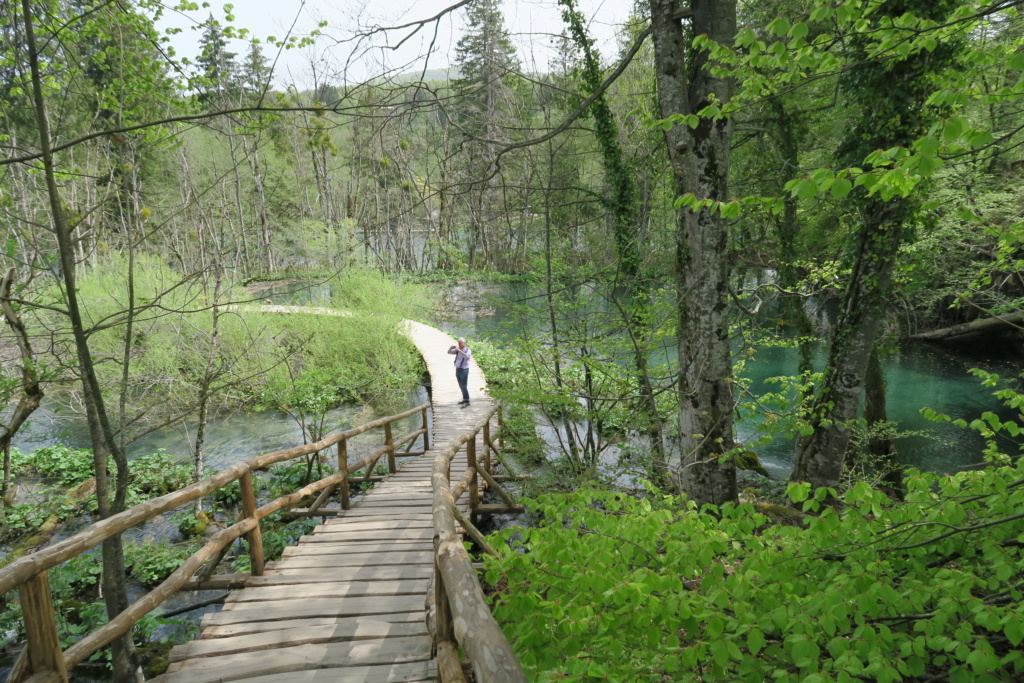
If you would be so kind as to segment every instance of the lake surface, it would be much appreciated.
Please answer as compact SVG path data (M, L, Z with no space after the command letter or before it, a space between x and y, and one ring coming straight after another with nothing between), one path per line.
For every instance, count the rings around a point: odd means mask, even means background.
M896 423L900 432L908 434L895 441L902 464L947 474L981 465L984 440L975 432L946 423L938 424L925 420L919 412L926 407L969 422L988 410L998 413L1004 421L1016 415L993 396L993 389L984 387L969 371L977 366L1006 378L1019 375L1019 360L986 357L984 344L976 358L957 355L934 346L905 341L883 360L889 420ZM465 282L452 290L448 307L453 318L441 326L455 336L511 342L517 335L542 333L533 321L544 319L539 309L544 303L537 288L520 285L484 286ZM794 439L783 435L771 437L764 443L763 419L755 416L740 420L736 426L738 442L752 445L773 478L787 478L793 466ZM756 345L755 357L747 362L742 376L750 380L750 392L757 397L780 390L770 379L797 373L797 348ZM826 325L831 316L830 304L809 300L813 321ZM782 317L777 302L766 301L758 317L763 321ZM815 353L815 370L822 370L827 348L818 342ZM674 345L670 342L655 356L674 357ZM537 312L536 316L524 315L524 310ZM596 314L600 306L592 303Z
M1013 415L968 370L979 366L1005 377L1012 376L1017 366L1010 360L958 356L933 346L906 342L884 359L889 417L907 436L896 440L901 461L907 465L939 472L953 472L979 465L984 441L975 432L924 420L919 413L925 407L969 421L990 409L1008 420ZM510 342L518 335L538 333L522 310L537 310L544 303L536 289L522 285L489 286L466 282L451 288L448 299L449 319L439 326L454 335ZM210 419L206 443L208 468L220 469L255 455L303 443L300 427L291 417L271 411L239 412ZM56 443L85 448L89 446L87 429L81 416L56 413L52 402L45 403L14 443L24 451ZM770 379L796 373L797 349L762 345L744 368L752 394L759 397L779 389ZM427 402L430 396L422 385L385 410L369 406L345 405L329 414L329 431L344 429ZM189 456L189 440L194 437L194 425L157 430L129 446L129 457L162 449L186 461ZM257 296L277 305L323 305L329 303L331 292L326 284L293 282L266 289ZM773 477L785 478L792 467L793 439L779 435L754 448ZM754 416L737 423L737 439L745 444L763 441L762 420ZM815 354L815 368L820 370L824 363L825 345L819 344ZM769 301L760 316L768 320L779 313ZM815 319L828 320L827 306L819 306L814 312ZM669 342L658 356L671 357L676 352ZM375 447L367 436L366 452Z

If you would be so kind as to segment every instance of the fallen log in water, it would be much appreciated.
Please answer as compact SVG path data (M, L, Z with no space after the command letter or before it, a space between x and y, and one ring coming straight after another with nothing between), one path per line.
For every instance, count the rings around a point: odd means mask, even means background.
M1024 324L1024 313L1017 313L975 320L970 322L912 335L908 338L915 340L926 341L943 341L976 334L1014 328L1021 329Z

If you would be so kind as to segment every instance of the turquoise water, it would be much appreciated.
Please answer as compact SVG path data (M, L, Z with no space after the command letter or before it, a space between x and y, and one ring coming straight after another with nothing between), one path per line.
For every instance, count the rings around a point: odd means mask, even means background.
M973 420L986 411L997 412L1005 421L1016 414L1007 409L968 370L978 366L1007 378L1019 373L1019 364L1009 360L993 360L982 356L972 358L955 355L938 347L908 342L901 345L882 362L886 379L889 419L906 435L896 440L900 461L906 465L931 471L950 473L978 466L982 461L983 439L973 431L961 429L948 423L937 424L924 420L919 411L927 407L956 418ZM489 288L466 284L453 289L449 307L455 315L442 327L454 335L511 342L518 334L534 335L546 326L536 321L544 319L542 293L520 285ZM764 442L763 417L751 416L738 421L735 434L740 442L751 444L773 477L786 478L792 467L794 439L783 435L771 436ZM770 378L796 374L798 356L796 348L755 346L756 354L746 365L743 377L750 380L750 391L756 398L779 390L778 385L767 382ZM763 321L771 321L780 317L774 302L766 301L758 317ZM826 347L820 342L815 351L815 369L820 371L824 364ZM828 306L817 305L811 317L826 324L829 316ZM677 350L670 341L654 360L673 358ZM606 310L596 304L586 304L596 313ZM520 306L532 312L533 316L523 315ZM741 348L737 341L734 350Z
M935 424L922 419L920 409L928 407L957 418L972 419L991 409L1007 420L1012 416L968 370L976 365L1009 377L1016 367L1012 363L960 357L937 348L918 344L905 344L884 360L889 416L905 432L924 432L898 439L899 458L907 465L940 472L953 472L978 465L984 443L975 433L948 424ZM440 326L454 335L510 341L518 334L532 334L543 327L540 292L520 285L488 288L469 284L453 287L449 293L449 320ZM219 469L258 454L302 443L300 426L289 416L266 411L233 413L210 419L206 442L208 468ZM26 451L58 442L75 447L89 447L85 422L76 415L56 412L49 400L18 436L14 446ZM778 390L768 379L796 373L797 353L794 348L760 347L744 371L752 393L759 397ZM329 413L329 431L340 430L427 402L427 389L416 386L397 407L342 406ZM194 425L157 430L129 446L130 457L163 449L185 461L189 456L189 440L194 438ZM279 304L324 305L331 295L326 286L291 283L258 295ZM792 465L793 439L780 435L754 446L766 468L776 477L786 477ZM762 420L754 415L737 423L737 439L748 444L763 440ZM353 444L353 454L376 447L367 436L367 444ZM663 360L676 354L670 341L658 355ZM816 370L824 364L824 348L820 344L815 357ZM773 311L769 301L762 316L772 320ZM600 306L583 300L583 304L600 313ZM410 417L407 432L417 428ZM521 315L523 310L534 313L535 317Z

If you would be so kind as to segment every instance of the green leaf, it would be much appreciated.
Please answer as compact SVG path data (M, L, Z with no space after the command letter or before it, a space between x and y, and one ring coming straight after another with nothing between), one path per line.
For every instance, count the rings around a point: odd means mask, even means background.
M751 653L756 655L766 645L766 640L762 632L756 628L752 628L747 634L747 643L748 649Z
M833 197L837 199L840 199L848 195L852 189L852 184L847 178L838 178L833 183L830 189Z
M810 199L817 195L818 191L818 185L812 179L804 179L797 185L795 193L799 199Z
M1019 647L1024 639L1024 615L1011 614L1008 619L1003 629L1004 634L1013 647Z
M942 136L946 142L954 142L961 136L968 127L967 123L962 117L950 117L944 124Z
M725 204L720 204L719 209L723 218L728 218L732 219L737 218L741 215L742 209L741 203L737 201L733 201Z
M810 21L815 22L820 21L826 17L830 13L831 9L830 5L822 5L815 8L810 15Z
M780 36L784 36L790 31L790 24L787 18L780 16L771 22L766 28L771 33Z

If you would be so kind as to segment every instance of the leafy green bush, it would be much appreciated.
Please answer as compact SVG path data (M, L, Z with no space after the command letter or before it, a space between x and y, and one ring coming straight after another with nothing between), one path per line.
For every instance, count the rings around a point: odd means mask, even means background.
M240 505L241 501L241 492L240 485L237 481L222 487L213 492L212 496L215 502L224 507L234 507ZM216 472L209 472L209 476L213 476Z
M149 498L165 494L180 489L192 483L192 467L186 463L178 462L174 457L161 449L154 453L137 457L130 462L131 478L130 487Z
M56 445L37 449L28 455L12 448L12 471L17 476L32 475L57 479L61 485L72 486L88 479L94 475L92 450L80 449L73 449L63 445Z
M155 585L161 582L182 565L193 552L191 548L156 543L151 540L147 540L140 544L136 543L125 544L125 562L132 577L136 579L145 585Z
M504 530L498 559L487 559L486 579L493 585L507 579L507 587L497 596L495 613L528 673L537 680L701 681L894 681L898 680L1011 681L1024 676L1024 604L1021 600L1024 574L1024 460L951 476L913 472L908 478L906 503L892 504L884 494L860 483L847 490L836 508L821 503L837 493L823 488L811 496L807 485L790 485L790 498L811 513L804 526L774 526L749 503L723 506L718 514L699 513L683 500L659 495L647 500L591 490L540 497L528 505L541 516L537 528Z
M287 512L277 512L265 517L261 525L261 532L265 561L279 560L285 547L296 544L301 536L309 534L318 525L318 520L309 517L288 522ZM246 547L246 551L239 554L234 564L238 571L251 571L247 541L242 540Z
M543 442L537 434L535 418L528 399L522 395L522 378L529 375L529 367L515 352L484 340L475 340L473 346L474 356L487 376L490 394L503 403L504 453L509 454L524 462L540 462L545 459Z
M22 504L10 506L0 506L0 540L9 540L37 530L46 519L47 513L34 504Z

